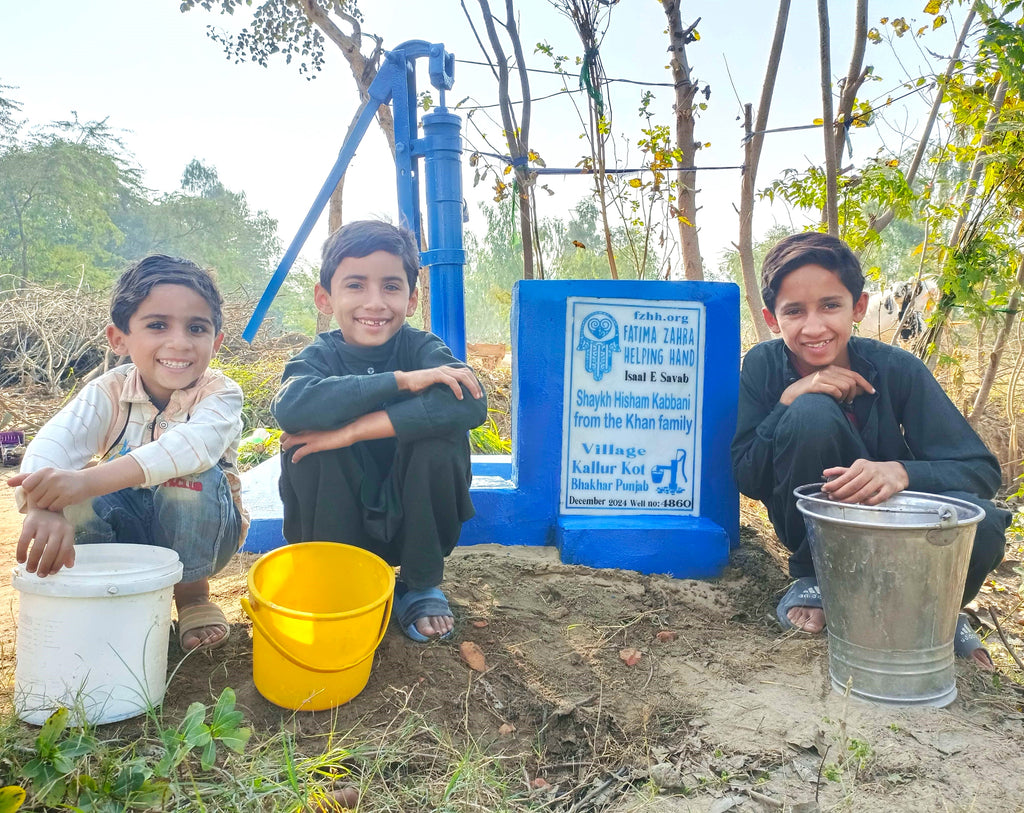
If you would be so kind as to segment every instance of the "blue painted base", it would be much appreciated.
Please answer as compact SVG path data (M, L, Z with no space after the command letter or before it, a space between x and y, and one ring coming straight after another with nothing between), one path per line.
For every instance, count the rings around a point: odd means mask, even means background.
M282 532L282 520L279 516L275 518L256 518L252 519L246 539L242 548L244 552L261 554L274 550L287 544Z
M598 568L622 568L649 574L665 574L678 578L704 579L720 576L729 559L730 539L723 529L706 518L696 517L633 516L618 518L561 516L555 530L555 541L563 562Z

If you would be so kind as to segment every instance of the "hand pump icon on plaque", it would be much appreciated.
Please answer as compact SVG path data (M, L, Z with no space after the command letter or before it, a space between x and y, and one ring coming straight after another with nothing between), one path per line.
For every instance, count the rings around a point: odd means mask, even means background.
M680 494L684 489L678 485L677 474L681 475L684 483L687 479L684 469L686 456L686 449L677 449L676 457L667 464L652 466L650 474L652 482L657 485L663 482L666 471L670 473L669 482L664 486L660 486L655 490L659 493Z

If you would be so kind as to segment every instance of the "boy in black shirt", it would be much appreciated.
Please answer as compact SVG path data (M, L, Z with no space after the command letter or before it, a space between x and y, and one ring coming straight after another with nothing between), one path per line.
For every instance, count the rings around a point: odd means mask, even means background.
M358 221L343 226L328 238L323 248L320 281L314 289L317 310L334 317L340 329L322 335L288 362L271 410L283 430L280 490L284 509L284 535L288 542L335 541L363 547L402 569L396 591L395 612L406 634L419 642L450 635L454 617L440 588L445 557L455 548L463 523L475 514L468 490L472 479L467 431L487 419L486 397L474 373L437 337L404 324L417 306L418 253L412 233L378 221Z
M763 314L771 330L783 338L755 346L746 355L741 372L737 430L732 446L733 468L739 491L764 503L780 541L790 550L790 574L797 580L779 604L777 614L782 625L819 633L826 624L802 518L792 492L799 485L828 480L822 489L837 501L875 505L904 489L959 497L982 507L987 515L977 528L961 607L975 597L989 572L1001 562L1010 515L990 502L1001 482L999 465L920 360L905 351L871 339L852 336L853 324L862 320L868 303L859 262L842 240L812 231L783 239L766 255L762 271ZM955 651L991 670L992 661L962 613L955 640Z

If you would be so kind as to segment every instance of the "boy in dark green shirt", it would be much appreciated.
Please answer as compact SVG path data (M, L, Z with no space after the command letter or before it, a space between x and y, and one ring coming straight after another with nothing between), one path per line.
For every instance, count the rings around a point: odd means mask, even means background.
M475 375L438 337L405 324L417 306L418 252L411 232L377 221L359 221L342 226L325 242L315 301L318 311L334 316L340 329L322 335L288 362L271 410L283 430L280 490L284 511L284 534L287 542L336 541L363 547L402 569L396 591L395 612L405 633L418 642L449 635L454 625L451 611L440 586L445 557L455 548L463 523L475 514L468 490L472 479L467 431L487 419L486 397Z
M766 256L762 271L763 314L771 330L783 338L755 346L746 354L741 374L736 434L732 446L733 468L739 491L764 503L780 541L790 550L790 574L797 580L783 598L777 612L781 624L819 633L826 624L802 518L792 489L828 479L822 489L836 500L874 505L905 489L959 497L982 507L987 515L977 528L962 604L974 599L989 572L1001 562L1010 515L990 502L1002 480L998 463L917 356L878 341L852 336L853 325L863 318L868 301L859 262L843 241L812 231L783 239ZM957 626L956 653L991 669L991 660L962 614Z

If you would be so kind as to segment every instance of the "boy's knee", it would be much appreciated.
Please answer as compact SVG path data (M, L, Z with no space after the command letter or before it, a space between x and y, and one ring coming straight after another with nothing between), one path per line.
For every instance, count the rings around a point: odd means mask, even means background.
M405 444L404 453L411 463L419 463L434 471L455 468L463 468L468 462L468 444L464 437L430 436Z
M1005 550L1005 534L1012 517L1011 513L994 505L991 501L983 499L967 492L952 491L942 495L960 499L982 508L985 512L985 516L976 526L971 556L972 563L983 564L987 573L998 566L1003 559Z
M792 439L802 444L815 442L820 439L834 439L837 429L848 430L849 424L834 398L820 393L807 393L797 397L789 406L777 426L775 433L776 439Z
M974 544L972 552L972 559L985 563L989 571L994 569L1003 561L1005 550L1005 539L1006 529L1012 516L1009 512L998 508L988 501L976 500L987 513L978 525L975 534Z

